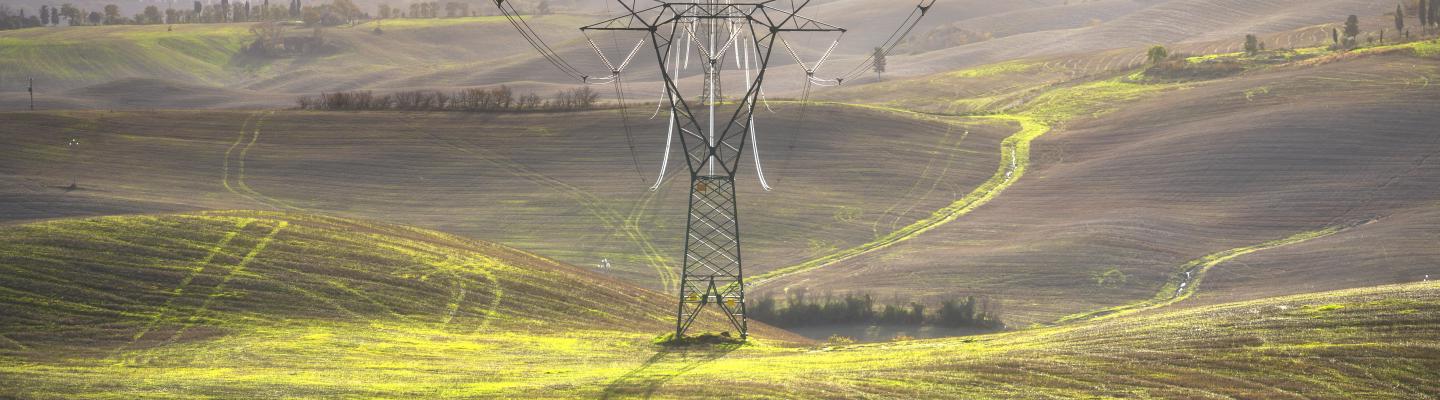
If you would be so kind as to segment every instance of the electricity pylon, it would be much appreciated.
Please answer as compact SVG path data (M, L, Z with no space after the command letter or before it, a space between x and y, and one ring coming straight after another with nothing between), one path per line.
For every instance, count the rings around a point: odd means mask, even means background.
M753 138L755 105L777 44L794 54L781 35L800 32L845 32L842 28L797 15L805 3L787 11L767 5L774 0L763 0L745 3L712 0L701 2L665 2L643 10L620 1L629 14L581 28L582 31L630 31L642 33L654 48L670 109L672 132L678 131L690 178L689 210L678 306L676 313L676 337L682 337L705 308L714 305L725 315L743 340L748 337L740 224L734 183L742 155ZM698 107L709 110L703 122L681 91L674 72L681 59L680 46L695 50L705 70L703 92ZM729 54L737 57L736 64L746 71L743 96L733 101L734 112L720 110L721 73ZM613 70L612 78L617 80L621 69L606 60ZM813 78L813 68L800 63Z

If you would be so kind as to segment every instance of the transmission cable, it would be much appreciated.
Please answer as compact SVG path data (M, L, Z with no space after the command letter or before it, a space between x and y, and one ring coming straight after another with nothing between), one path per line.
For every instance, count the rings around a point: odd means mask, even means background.
M612 76L623 125L625 131L627 143L637 177L642 183L647 183L639 162L632 130L628 121L628 107L626 106L621 73L645 42L644 38L640 40L618 67L612 64L594 41L589 37L588 33L584 33L588 41L606 65L611 68ZM613 48L619 48L618 39L612 31L611 36ZM609 5L606 1L606 13L609 13Z
M800 110L797 116L797 123L793 133L787 146L786 154L781 158L781 165L782 175L777 180L777 184L788 175L784 175L789 172L789 167L798 142L798 137L804 132L805 119L808 108L811 92L812 84L808 79L804 85L800 102Z
M907 39L913 31L926 16L937 0L921 0L895 31L881 44L879 54L887 57L896 48ZM873 68L877 53L872 53L848 72L826 82L834 81L831 86L840 84L845 80L852 79L866 73Z
M505 18L544 59L569 77L583 82L587 80L588 76L580 70L569 63L544 41L540 36L520 15L519 11L506 0L495 0L497 7Z
M628 121L628 113L625 100L622 81L618 73L613 80L617 97L619 104L622 121L626 134L626 138L633 164L638 177L642 183L648 183L644 177L639 161L633 136L632 130Z

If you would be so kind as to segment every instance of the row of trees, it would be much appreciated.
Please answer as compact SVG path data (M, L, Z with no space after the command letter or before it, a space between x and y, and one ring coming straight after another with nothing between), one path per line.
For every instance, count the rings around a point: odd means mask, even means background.
M304 5L301 0L288 0L288 4L271 4L271 0L251 0L241 1L221 0L217 3L209 4L196 0L191 8L167 8L162 10L157 5L146 6L143 11L132 16L123 16L119 6L114 4L105 5L101 10L86 10L69 3L58 6L42 5L35 15L27 15L24 9L14 10L0 4L0 30L45 26L58 26L152 24L173 24L282 21L287 20L301 20L308 26L322 25L335 26L370 19L371 15L362 11L352 0L335 0L319 5ZM481 15L479 11L472 10L470 2L456 1L442 3L421 1L408 4L408 10L382 3L378 7L378 18L425 18L458 17ZM553 12L548 0L540 0L533 8L534 14L545 15Z
M913 302L901 305L899 301L881 305L870 294L847 294L841 297L827 296L817 299L807 297L804 291L790 291L783 300L768 296L747 305L747 314L750 318L780 327L848 324L901 325L925 325L995 329L1005 327L1000 318L1000 304L987 298L971 296L963 299L948 299L941 302L938 308L930 310L924 304Z
M1418 0L1412 11L1417 18L1423 34L1428 34L1440 25L1440 0ZM1343 37L1339 29L1332 30L1332 39L1336 47L1353 48L1359 44L1358 38L1361 33L1358 16L1350 14L1344 25ZM1407 40L1410 36L1410 32L1407 28L1407 7L1403 4L1397 4L1394 16L1395 37ZM1383 44L1386 36L1385 30L1380 30L1379 39ZM1374 41L1375 37L1370 37L1370 41Z
M308 110L345 111L367 111L390 110L419 111L509 112L518 111L568 111L594 109L598 104L601 95L588 86L562 91L551 98L546 99L534 93L518 95L506 85L491 89L472 88L449 93L440 91L410 91L381 94L365 91L323 93L318 96L303 96L297 99L298 108Z
M10 9L8 5L0 4L0 30L18 29L41 26L41 19L35 15L27 15L23 9L15 10ZM44 19L48 20L48 13Z
M1440 0L1420 0L1416 8L1416 12L1422 29L1428 31L1435 27L1440 27ZM1403 24L1404 14L1403 10L1397 7L1397 30L1403 30Z
M290 0L288 5L272 4L270 0L244 1L221 0L214 4L206 4L198 0L193 2L193 7L188 9L168 8L162 11L157 5L146 6L141 13L128 17L121 14L120 7L114 4L105 5L100 11L88 11L67 3L56 7L42 5L37 19L39 23L24 26L93 25L168 24L283 21L299 19L310 25L338 25L370 18L351 0L332 0L328 3L312 6L303 5L301 0Z
M383 3L378 5L377 16L382 19L395 18L451 18L482 15L479 10L471 11L471 3L463 1L451 1L443 3L435 1L433 2L413 2L408 4L408 10L403 8L395 7ZM552 14L553 10L548 0L540 0L533 9L533 13L537 15L547 15Z
M274 21L301 17L300 0L292 0L289 6L271 5L269 0L263 0L257 4L253 4L249 1L233 3L229 0L222 0L215 4L207 4L194 0L192 8L183 9L168 8L162 11L159 7L153 5L145 7L142 12L128 17L121 14L120 6L113 4L108 4L98 11L85 10L68 3L57 6L41 5L39 17L40 26L58 26L63 24L72 26L89 25L168 24ZM337 0L347 2L350 0Z

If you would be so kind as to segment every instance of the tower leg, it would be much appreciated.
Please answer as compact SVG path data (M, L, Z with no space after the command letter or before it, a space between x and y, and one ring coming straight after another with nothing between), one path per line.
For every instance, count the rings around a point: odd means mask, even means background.
M704 308L714 306L727 318L742 339L748 338L738 214L733 177L725 176L697 176L692 180L685 251L677 314L676 336L681 338Z

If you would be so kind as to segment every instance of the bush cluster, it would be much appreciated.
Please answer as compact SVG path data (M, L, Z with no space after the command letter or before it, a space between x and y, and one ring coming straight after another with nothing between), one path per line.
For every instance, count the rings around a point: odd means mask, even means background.
M969 296L962 299L948 299L941 302L938 308L932 310L918 302L883 304L878 304L870 294L848 294L838 297L828 295L819 299L807 297L804 291L792 291L781 301L770 295L747 305L747 314L750 318L780 327L791 327L842 324L923 325L996 329L1005 327L1000 318L1000 307L998 302L982 297Z
M318 96L303 96L297 99L297 106L302 110L353 111L401 110L406 111L456 111L477 112L500 111L568 111L594 109L598 104L601 95L588 86L562 91L548 100L533 93L517 96L507 85L491 89L470 88L454 92L432 91L408 91L385 94L376 94L370 91L362 91L323 93Z

